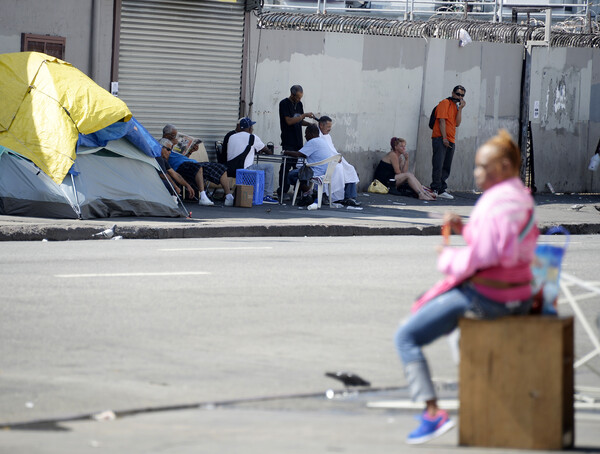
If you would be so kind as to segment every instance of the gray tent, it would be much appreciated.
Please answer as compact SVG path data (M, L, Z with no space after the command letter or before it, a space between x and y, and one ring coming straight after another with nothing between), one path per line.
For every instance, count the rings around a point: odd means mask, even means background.
M147 156L125 139L109 141L105 147L91 148L80 147L71 173L58 185L30 161L0 146L0 214L58 218L77 218L86 219L102 217L135 216L177 217L183 214L158 176L159 167L155 159Z

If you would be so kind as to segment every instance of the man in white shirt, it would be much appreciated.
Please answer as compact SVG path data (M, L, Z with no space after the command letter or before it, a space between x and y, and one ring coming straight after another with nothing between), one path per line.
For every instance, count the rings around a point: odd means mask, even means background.
M241 131L230 136L227 148L227 154L228 172L234 171L237 167L250 170L260 170L264 171L265 179L263 203L272 204L279 203L271 197L273 193L274 175L273 166L267 163L260 163L254 164L255 153L259 153L272 154L272 153L261 140L257 135L253 134L253 125L257 123L247 117L243 117L239 123ZM240 156L246 152L247 147L250 147L242 163ZM253 140L252 144L249 143Z
M359 181L358 175L354 167L350 164L342 156L342 161L337 165L332 179L330 195L332 201L338 201L346 205L355 206L361 205L356 201L357 193L357 184ZM328 145L333 154L339 154L333 144L331 137L329 133L332 127L332 119L327 116L321 116L318 121L320 136Z

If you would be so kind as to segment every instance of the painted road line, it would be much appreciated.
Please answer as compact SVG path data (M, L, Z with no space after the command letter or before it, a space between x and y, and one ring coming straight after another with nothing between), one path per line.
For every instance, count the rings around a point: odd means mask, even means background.
M204 247L200 248L173 248L157 249L160 251L171 251L175 252L194 251L211 251L234 250L259 250L274 249L271 247Z
M416 410L423 410L423 402L414 402L411 400L385 400L383 401L372 401L365 404L368 408L391 409ZM600 410L600 403L592 402L583 402L575 401L574 406L575 410L580 410L595 411ZM459 403L458 399L440 399L437 403L440 408L447 410L459 410Z
M180 272L144 272L122 273L99 273L77 274L64 274L54 275L54 277L63 278L85 278L108 277L144 277L177 276L202 275L207 275L211 274L210 272L198 271L184 271Z

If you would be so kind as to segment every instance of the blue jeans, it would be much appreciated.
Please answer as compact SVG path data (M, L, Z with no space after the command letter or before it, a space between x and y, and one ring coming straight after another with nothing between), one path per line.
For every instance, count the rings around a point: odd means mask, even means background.
M413 400L426 401L436 398L435 392L426 360L422 352L422 347L427 345L443 335L451 333L458 325L458 320L468 312L472 312L477 318L492 319L508 315L513 315L529 313L530 301L509 303L500 303L487 298L476 291L471 284L466 283L447 292L429 301L399 327L395 335L395 342L398 353L404 365L404 370Z
M264 178L265 176L264 185L264 192L263 196L272 197L273 193L274 179L274 173L272 165L265 163L257 163L252 165L247 168L249 170L260 170L264 171Z
M357 195L357 184L355 183L346 183L344 189L344 195L345 199L356 199Z
M432 161L432 181L430 187L432 190L438 193L443 193L447 188L446 181L450 174L453 157L455 150L455 144L450 142L449 148L444 145L442 137L432 138L432 146L433 150Z

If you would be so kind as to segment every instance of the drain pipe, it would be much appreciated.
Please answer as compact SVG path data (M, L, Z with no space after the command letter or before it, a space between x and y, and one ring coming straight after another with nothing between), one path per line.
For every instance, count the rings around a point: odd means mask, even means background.
M99 57L100 45L99 41L100 29L100 0L92 0L91 7L90 39L89 75L91 79L92 79L98 83L99 79L97 74L99 67Z
M530 103L531 77L531 67L532 51L534 47L550 47L551 31L552 11L550 7L545 10L546 16L544 41L534 40L530 40L526 42L524 48L521 87L521 97L520 102L521 110L520 114L519 145L521 152L522 161L520 174L523 181L525 181L526 174L527 146L529 119Z

